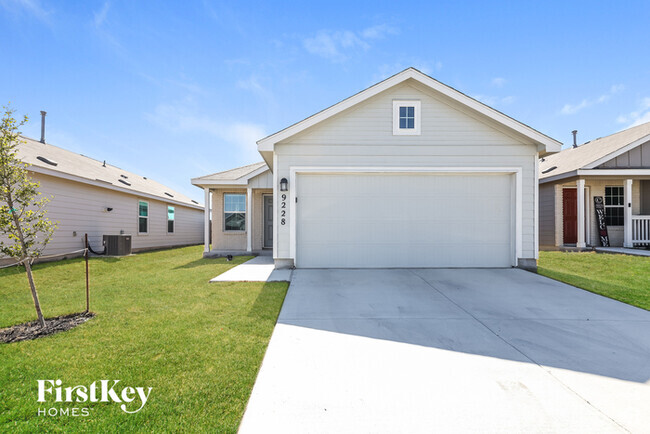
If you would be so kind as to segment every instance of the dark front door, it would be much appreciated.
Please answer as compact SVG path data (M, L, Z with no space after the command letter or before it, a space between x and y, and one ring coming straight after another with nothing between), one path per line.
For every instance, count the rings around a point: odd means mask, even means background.
M264 196L264 248L271 248L273 245L273 196Z
M577 244L577 189L569 189L565 188L563 191L563 234L564 232L563 240L564 244Z

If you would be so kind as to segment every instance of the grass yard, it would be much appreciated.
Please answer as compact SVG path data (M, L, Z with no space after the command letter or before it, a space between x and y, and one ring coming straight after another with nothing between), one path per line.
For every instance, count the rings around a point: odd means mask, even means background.
M606 254L601 254L593 252L540 252L537 273L607 297L609 297L650 311L650 258L637 256Z
M31 341L0 345L0 432L66 432L185 431L236 432L242 416L287 289L287 283L208 283L209 279L250 258L237 256L231 263L221 259L201 259L202 245L147 253L121 258L94 258L90 260L91 280L91 310L98 314L95 318L70 331ZM144 409L134 414L124 413L116 403L55 404L50 394L48 402L39 404L37 400L37 379L61 379L64 386L89 385L102 379L121 380L116 389L119 393L125 386L153 388ZM85 309L84 263L81 258L34 266L35 279L46 318ZM0 271L0 328L32 320L36 318L25 274L13 268ZM58 416L38 416L38 409L52 407L89 407L90 415L86 417Z

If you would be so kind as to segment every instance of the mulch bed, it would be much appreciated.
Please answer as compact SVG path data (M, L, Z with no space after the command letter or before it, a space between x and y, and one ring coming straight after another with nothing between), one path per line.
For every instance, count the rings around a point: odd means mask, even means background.
M81 312L45 319L46 327L41 329L38 320L9 327L0 330L0 343L9 343L30 340L60 332L69 330L87 321L96 315L91 312Z

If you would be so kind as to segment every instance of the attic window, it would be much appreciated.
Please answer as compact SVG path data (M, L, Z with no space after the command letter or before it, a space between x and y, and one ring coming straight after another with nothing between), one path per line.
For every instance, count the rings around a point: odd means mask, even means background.
M54 161L41 156L37 156L37 159L45 163L53 166L57 166L58 164L58 163Z
M167 192L164 192L164 194L170 197L175 197L173 195Z
M131 186L131 182L130 184L129 182L124 180L125 179L119 179L118 181L128 186Z
M553 166L549 168L543 171L542 170L542 174L545 174L550 172L556 169L557 167L558 166Z
M393 100L393 135L420 135L421 129L421 102L418 100Z

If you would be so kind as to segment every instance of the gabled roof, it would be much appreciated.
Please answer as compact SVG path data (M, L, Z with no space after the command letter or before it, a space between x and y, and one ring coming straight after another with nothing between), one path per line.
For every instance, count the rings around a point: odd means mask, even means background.
M246 185L250 179L269 170L269 169L264 161L224 171L191 179L192 184L201 187L215 185Z
M258 149L267 163L271 166L273 149L275 144L333 116L378 94L407 80L412 79L488 118L522 135L538 146L541 155L560 151L561 143L518 121L454 89L411 67L360 92L301 121L258 141Z
M39 173L118 191L146 198L150 198L203 210L202 205L188 197L156 181L124 170L120 168L50 144L45 144L30 138L21 136L21 143L17 145L18 156L25 163L29 165L28 170Z
M540 181L547 179L558 179L578 175L577 171L582 169L587 170L592 169L650 140L650 122L649 122L580 145L576 148L568 148L556 154L545 157L540 163Z

